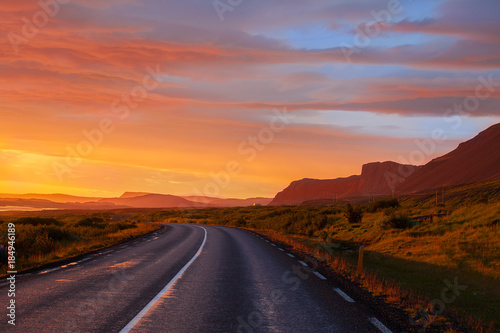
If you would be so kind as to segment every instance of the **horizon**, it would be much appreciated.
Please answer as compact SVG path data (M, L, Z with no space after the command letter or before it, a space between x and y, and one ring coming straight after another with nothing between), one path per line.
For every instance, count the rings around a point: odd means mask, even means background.
M41 6L35 1L24 0L0 5L5 18L0 44L5 51L0 58L0 104L2 115L0 142L0 193L21 194L29 193L105 197L118 197L125 192L145 192L180 196L199 195L228 198L272 197L295 180L306 178L329 179L360 174L362 164L380 160L422 165L450 151L492 125L499 123L500 92L500 23L495 15L500 9L500 3L488 0L481 5L468 1L373 1L369 7L362 1L308 1L288 3L285 7L276 1L243 1L234 6L215 7L212 2L112 1L102 3L77 0L51 7ZM413 151L420 151L419 160L411 161ZM434 140L436 130L447 139Z

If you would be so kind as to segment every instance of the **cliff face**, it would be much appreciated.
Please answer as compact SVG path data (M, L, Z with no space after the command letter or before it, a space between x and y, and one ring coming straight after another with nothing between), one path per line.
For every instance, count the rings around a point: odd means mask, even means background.
M403 193L411 193L446 186L463 184L491 180L500 178L500 124L496 124L482 132L472 139L460 144L456 149L449 153L433 160L428 163L409 177L397 187L397 191Z
M292 182L287 188L277 194L270 205L285 205L300 204L305 201L321 199L325 199L342 198L355 196L372 194L373 195L392 194L391 179L388 179L388 174L398 174L399 168L419 168L415 166L404 165L389 161L387 162L376 162L363 165L361 175L355 175L345 178L340 178L327 180L307 179Z
M491 180L500 178L500 124L495 124L472 139L460 144L458 148L447 154L435 159L423 166L404 165L393 162L376 162L363 165L361 175L356 175L351 177L326 180L306 179L292 182L289 186L275 196L270 205L279 205L300 204L305 201L323 199L341 198L371 194L376 195L392 194L392 190L401 194L410 193L442 187ZM399 176L410 174L406 179Z

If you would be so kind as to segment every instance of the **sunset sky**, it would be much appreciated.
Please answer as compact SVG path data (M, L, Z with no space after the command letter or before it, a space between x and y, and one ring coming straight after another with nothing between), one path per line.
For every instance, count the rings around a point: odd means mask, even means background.
M359 174L363 163L389 160L422 164L450 150L500 120L500 1L378 0L202 0L124 0L118 1L84 0L41 0L18 0L0 2L0 116L0 193L61 193L98 196L118 196L125 191L142 191L180 195L196 193L229 197L273 196L292 181L303 178L333 178ZM432 142L432 131L441 131L448 139ZM226 178L228 164L236 174Z

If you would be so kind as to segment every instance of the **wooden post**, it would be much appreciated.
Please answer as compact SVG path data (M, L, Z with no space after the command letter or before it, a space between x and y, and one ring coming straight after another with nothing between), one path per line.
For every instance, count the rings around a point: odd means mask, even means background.
M358 262L357 273L361 273L363 269L363 263L364 249L364 245L361 245L359 248L359 253Z

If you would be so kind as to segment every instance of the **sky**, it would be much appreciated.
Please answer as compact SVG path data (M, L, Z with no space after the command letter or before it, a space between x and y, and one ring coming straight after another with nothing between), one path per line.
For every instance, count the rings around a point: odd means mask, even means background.
M0 2L0 193L61 193L91 196L118 196L127 190L182 195L197 194L227 197L272 197L294 180L305 178L331 179L360 173L363 163L388 160L419 165L445 153L500 120L500 2L496 0L264 0L124 0L120 1L74 0L21 0Z

